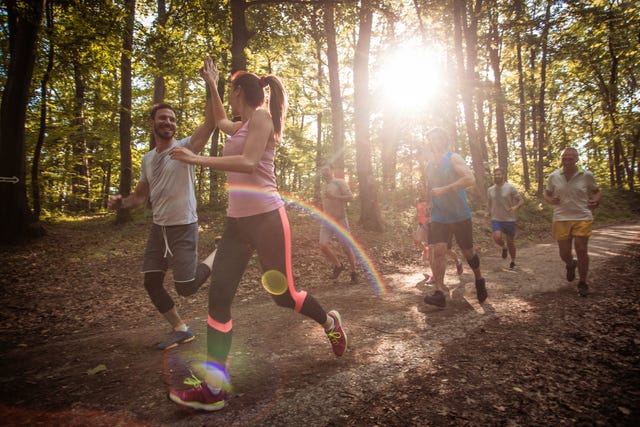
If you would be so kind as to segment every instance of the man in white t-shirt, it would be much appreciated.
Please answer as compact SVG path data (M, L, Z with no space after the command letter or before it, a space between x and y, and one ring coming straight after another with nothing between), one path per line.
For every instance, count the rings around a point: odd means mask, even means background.
M589 267L588 242L592 232L593 210L599 205L602 195L592 173L578 166L578 151L574 148L566 148L561 155L561 168L553 172L549 177L543 199L554 206L553 214L552 235L558 241L559 254L566 267L566 279L571 282L575 279L575 271L577 267L579 276L578 291L579 295L588 296L587 276ZM575 249L577 260L572 257L572 245Z
M109 197L109 209L131 209L150 202L153 216L153 223L149 232L143 263L144 285L155 307L171 325L173 329L166 338L158 344L158 349L165 350L193 340L194 334L178 313L173 300L164 287L163 283L167 269L172 268L176 292L182 296L193 296L210 275L215 249L202 263L198 264L198 226L197 207L194 188L195 166L171 159L168 154L172 147L183 146L197 154L203 149L215 127L211 109L207 99L204 122L188 137L178 141L174 138L176 131L176 115L172 106L164 103L153 106L150 117L156 146L143 157L140 178L133 193L125 198L121 195Z
M509 266L510 270L515 268L516 249L514 241L516 229L517 210L523 205L524 201L515 187L511 183L506 182L503 170L497 167L494 171L494 185L488 188L487 193L487 200L488 204L487 215L491 219L492 229L492 237L495 243L503 249L501 255L504 260L510 254L511 261Z

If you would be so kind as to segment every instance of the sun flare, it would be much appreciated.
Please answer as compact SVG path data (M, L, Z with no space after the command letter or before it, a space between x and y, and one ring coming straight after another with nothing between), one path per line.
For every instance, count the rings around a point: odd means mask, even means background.
M380 83L383 105L387 105L396 109L409 110L419 110L437 101L438 95L442 91L445 82L443 53L435 47L425 46L420 43L405 43L390 52L385 56L377 74L377 78Z

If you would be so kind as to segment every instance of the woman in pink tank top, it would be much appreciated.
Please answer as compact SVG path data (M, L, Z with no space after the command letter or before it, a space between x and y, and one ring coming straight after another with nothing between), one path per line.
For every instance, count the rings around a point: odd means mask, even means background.
M204 379L198 386L188 390L170 389L169 398L179 405L202 410L212 411L224 408L229 382L226 366L232 335L231 304L250 258L256 251L263 272L262 283L278 306L290 308L314 320L323 327L337 356L341 356L347 348L347 336L342 327L339 313L335 309L327 313L310 294L295 289L292 270L290 228L284 204L277 191L274 169L276 146L282 137L287 105L286 90L275 75L260 76L240 70L232 76L228 97L233 117L240 117L241 121L235 122L228 119L217 89L219 73L211 58L206 57L200 73L211 90L213 114L219 129L229 135L224 147L222 157L199 156L184 147L177 147L171 151L172 158L186 163L208 167L226 172L229 188L229 204L226 223L213 265L209 293L207 333L207 347L208 359L202 372ZM264 109L266 88L269 89L268 111Z

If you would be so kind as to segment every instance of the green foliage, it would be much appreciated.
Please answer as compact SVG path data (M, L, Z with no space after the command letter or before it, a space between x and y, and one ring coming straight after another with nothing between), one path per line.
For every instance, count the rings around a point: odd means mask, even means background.
M640 132L640 96L639 85L640 41L637 36L640 21L636 1L596 2L574 1L552 7L545 105L546 132L543 159L536 159L531 119L532 105L539 97L542 28L545 3L540 1L508 2L484 2L478 13L477 46L462 46L477 49L477 103L483 110L487 170L496 164L495 102L499 98L493 88L488 56L490 18L495 16L501 38L499 47L511 181L523 185L527 177L535 184L535 161L540 161L545 176L557 167L560 150L569 144L579 148L584 163L603 185L609 183L614 160L614 144L618 144L619 166L632 173L638 162L637 143ZM40 161L40 184L43 209L52 214L67 210L77 162L87 161L92 210L102 210L105 193L118 188L120 163L119 154L120 57L122 44L123 12L121 1L94 0L54 2L53 30L42 30L26 125L26 160L30 168L40 124L40 81L44 75L48 49L53 46L56 63L49 83L46 137ZM333 158L333 152L323 7L306 2L246 2L245 17L250 36L246 50L250 72L278 75L287 86L290 104L284 141L278 149L276 169L280 189L311 201L316 191L316 162ZM401 113L392 109L380 90L391 85L400 94L408 94L424 81L423 70L409 68L392 80L370 81L372 95L370 133L373 176L381 182L385 144L394 144L393 189L380 190L381 209L411 209L415 183L419 174L415 154L427 128L455 122L458 135L456 145L465 157L470 153L460 101L451 6L445 2L418 1L414 2L376 2L371 50L371 75L384 65L385 56L415 38L435 43L446 51L447 68L439 98L424 108L409 107ZM162 75L166 86L165 101L174 105L178 114L178 137L186 136L203 120L204 87L198 72L203 56L213 55L225 80L230 76L231 19L228 0L169 1L165 27L158 26L155 0L138 0L132 57L134 78L133 99L133 181L139 176L140 159L149 148L148 112L153 99L154 79ZM347 176L353 185L357 177L353 122L353 64L357 24L357 1L334 4L345 129L345 159ZM5 84L8 60L8 25L5 12L0 15L0 84ZM199 171L197 184L199 201L209 203L211 171ZM519 77L524 81L526 115L524 140L520 140ZM548 215L547 207L528 200L522 215ZM522 51L523 76L518 75L517 44ZM617 199L636 200L630 192L615 193ZM82 133L87 145L78 151L76 136ZM81 105L84 129L76 126ZM82 105L76 95L81 87L84 94ZM318 119L321 126L321 142L317 141ZM524 176L525 161L529 167L529 177ZM521 143L528 153L522 159ZM597 217L607 217L602 208ZM420 34L420 21L426 31Z
M594 212L594 223L598 225L603 225L616 223L637 221L640 216L640 193L633 193L627 190L614 188L602 188L603 196L598 207Z

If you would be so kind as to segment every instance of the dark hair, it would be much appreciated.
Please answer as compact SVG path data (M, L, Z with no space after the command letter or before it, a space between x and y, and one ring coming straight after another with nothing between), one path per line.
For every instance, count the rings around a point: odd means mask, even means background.
M270 93L269 100L269 111L272 117L274 128L274 138L279 141L282 136L287 107L287 96L285 88L279 78L274 75L267 75L260 78L255 74L240 70L235 73L231 78L232 88L234 89L239 86L242 88L244 95L244 100L250 107L257 108L263 105L265 101L265 94L264 87L269 86Z
M164 103L153 104L150 114L150 118L153 120L155 117L157 111L161 109L168 109L174 112L174 114L176 113L174 109L170 104Z

